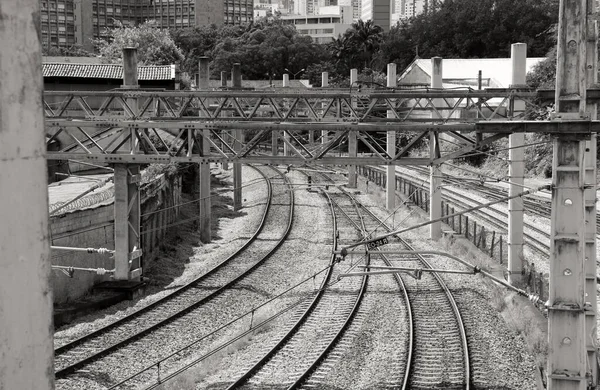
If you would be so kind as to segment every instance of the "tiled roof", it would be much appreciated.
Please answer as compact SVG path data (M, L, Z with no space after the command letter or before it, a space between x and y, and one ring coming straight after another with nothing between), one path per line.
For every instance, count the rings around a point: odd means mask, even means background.
M123 79L123 69L122 65L110 64L52 63L43 63L43 77L62 77L85 78L118 79ZM171 80L175 79L175 65L164 65L160 66L138 66L138 80Z

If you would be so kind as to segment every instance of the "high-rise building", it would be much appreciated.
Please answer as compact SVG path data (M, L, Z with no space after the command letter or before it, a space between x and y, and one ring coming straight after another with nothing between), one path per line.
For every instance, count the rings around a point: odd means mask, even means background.
M93 48L90 39L107 37L107 29L116 26L119 22L125 25L134 25L142 23L147 20L156 20L158 28L180 28L211 24L243 24L253 21L253 0L40 0L41 6L41 34L43 47L68 47L77 44L89 50Z
M362 7L361 18L363 21L372 20L375 24L381 26L385 32L390 31L391 17L391 13L392 9L390 0L362 0Z

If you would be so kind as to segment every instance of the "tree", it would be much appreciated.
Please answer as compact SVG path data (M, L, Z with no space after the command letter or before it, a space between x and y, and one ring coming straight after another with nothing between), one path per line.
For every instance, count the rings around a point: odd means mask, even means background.
M73 45L67 48L51 46L42 48L42 55L47 56L53 56L76 57L93 57L96 55L93 53L91 53L82 48L80 45Z
M299 35L294 26L289 24L284 24L279 18L262 18L247 26L244 32L240 36L231 35L225 36L215 47L212 52L213 59L211 68L215 76L222 70L229 70L234 63L240 63L243 75L248 79L269 79L283 74L286 68L295 73L306 68L313 63L317 63L327 58L327 53L323 47L314 43L310 37Z
M353 23L350 30L351 38L362 53L362 57L364 68L370 67L372 63L374 53L378 50L383 38L383 30L380 26L373 24L375 23L371 20L364 21L360 19L358 21Z
M120 63L122 60L122 49L126 47L135 47L138 49L137 53L138 63L146 65L158 65L179 64L184 58L180 49L178 48L167 30L156 28L154 21L148 21L141 25L136 27L126 27L120 24L115 28L109 30L109 40L98 39L93 42L97 46L103 62L108 63Z

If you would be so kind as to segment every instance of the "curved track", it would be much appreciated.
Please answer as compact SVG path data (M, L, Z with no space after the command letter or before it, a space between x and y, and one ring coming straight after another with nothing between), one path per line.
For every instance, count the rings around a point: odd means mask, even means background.
M267 170L276 171L281 181L276 184L282 188L279 195L289 197L288 204L278 205L288 210L288 221L279 238L274 239L273 232L266 232L265 226L273 223L278 217L274 215L274 207L272 201L274 196L273 184L268 180L269 196L260 225L254 235L233 255L202 276L166 297L120 320L57 349L55 363L57 368L55 375L57 379L67 378L78 370L108 355L118 354L133 342L150 336L169 341L176 320L208 304L219 304L219 296L228 289L254 271L276 251L289 234L293 220L293 192L289 190L289 183L283 174L271 168L260 168ZM266 251L265 242L274 242ZM261 174L267 179L266 173Z

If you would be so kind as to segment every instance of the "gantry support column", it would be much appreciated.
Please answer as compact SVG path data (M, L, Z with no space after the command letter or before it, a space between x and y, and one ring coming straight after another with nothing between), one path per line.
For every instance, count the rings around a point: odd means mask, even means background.
M557 136L554 142L553 169L553 188L550 242L550 284L548 304L549 343L548 372L548 390L566 389L581 390L587 389L589 369L587 364L586 337L587 339L585 296L585 241L586 236L585 217L585 140L565 131ZM587 0L561 0L559 15L556 91L556 120L578 120L586 117L587 60L586 49L587 33Z
M357 157L357 135L356 131L352 130L348 132L348 157ZM348 188L357 188L357 182L356 165L347 165L348 173ZM357 88L356 84L358 80L358 69L351 69L350 80L351 88ZM357 107L356 106L356 101L351 98L351 103L353 108Z
M395 191L395 165L388 165L386 168L387 172L386 189L386 208L391 211L395 209L395 198L396 200ZM397 88L397 72L395 63L390 63L387 67L387 88ZM396 155L396 131L387 131L387 154L392 157ZM395 116L394 111L387 111L387 118L394 118Z
M211 223L210 170L210 162L202 162L199 166L199 228L200 238L203 243L209 243L211 240ZM201 89L209 89L209 77L210 73L209 66L209 57L200 57L199 66L199 83L198 87ZM210 135L210 130L204 130L200 145L198 145L202 156L207 156L210 152L210 144L206 141Z
M430 220L435 220L441 218L442 214L442 176L440 166L432 164L430 168ZM431 88L442 89L443 87L442 77L443 73L442 61L442 57L432 57L432 67ZM430 156L432 160L440 156L439 140L438 135L434 132L430 132ZM440 221L430 224L430 238L434 240L440 239L442 235ZM436 113L431 113L432 117L435 117ZM434 105L436 101L434 98Z
M0 22L4 54L0 56L0 78L2 85L0 92L0 213L3 219L0 230L0 389L35 389L46 390L54 388L52 305L52 295L49 284L50 276L50 251L48 239L48 204L44 132L44 115L41 97L43 88L41 47L38 35L40 4L37 0L5 1L0 8Z
M592 133L591 140L586 141L585 158L585 182L587 186L584 193L585 201L585 221L586 231L584 268L586 277L585 291L586 317L586 345L589 368L594 388L598 383L598 365L597 358L598 352L595 346L597 337L596 322L597 315L596 272L596 191L595 187L596 179L597 133ZM595 19L596 6L594 1L587 1L587 40L586 54L587 84L588 88L598 84L598 23ZM597 104L588 103L586 109L591 120L598 120Z
M140 168L138 164L114 164L115 206L114 204L115 234L115 269L114 280L138 280L142 273L141 260L140 223L140 197L139 186L141 181ZM123 66L124 82L122 88L127 89L134 89L139 88L138 82L137 59L137 48L123 48ZM138 150L137 139L133 129L123 135L130 136L131 153L135 154ZM136 98L128 98L127 102L136 116L138 103Z
M289 78L289 74L283 74L282 86L285 87L289 87L290 85Z
M234 210L240 210L242 206L242 170L241 163L234 161L233 166L234 204ZM242 86L241 64L235 63L233 66L232 74L233 86L235 88L241 88ZM243 132L240 130L234 130L235 143L234 144L234 150L238 153L242 148L241 143L243 140Z
M327 88L329 85L328 72L322 72L322 88ZM326 144L328 141L328 133L326 130L322 130L321 133L321 144ZM321 110L325 110L326 106L325 103L321 103Z
M226 89L227 85L227 72L225 71L221 71L220 75L221 81L221 87ZM224 170L228 170L228 163L229 162L225 161L222 164L222 169ZM227 138L228 131L224 130L222 132L222 136L223 138ZM224 113L220 114L224 116Z
M516 197L509 200L508 205L509 216L508 223L508 282L521 288L523 264L523 225L524 221L523 210L523 197ZM509 179L510 183L509 190L509 194L512 198L524 190L524 133L516 133L509 136ZM511 82L512 86L520 86L526 84L526 68L527 46L525 43L516 43L511 46L512 79ZM513 118L525 110L525 102L518 100L513 100L511 109Z

